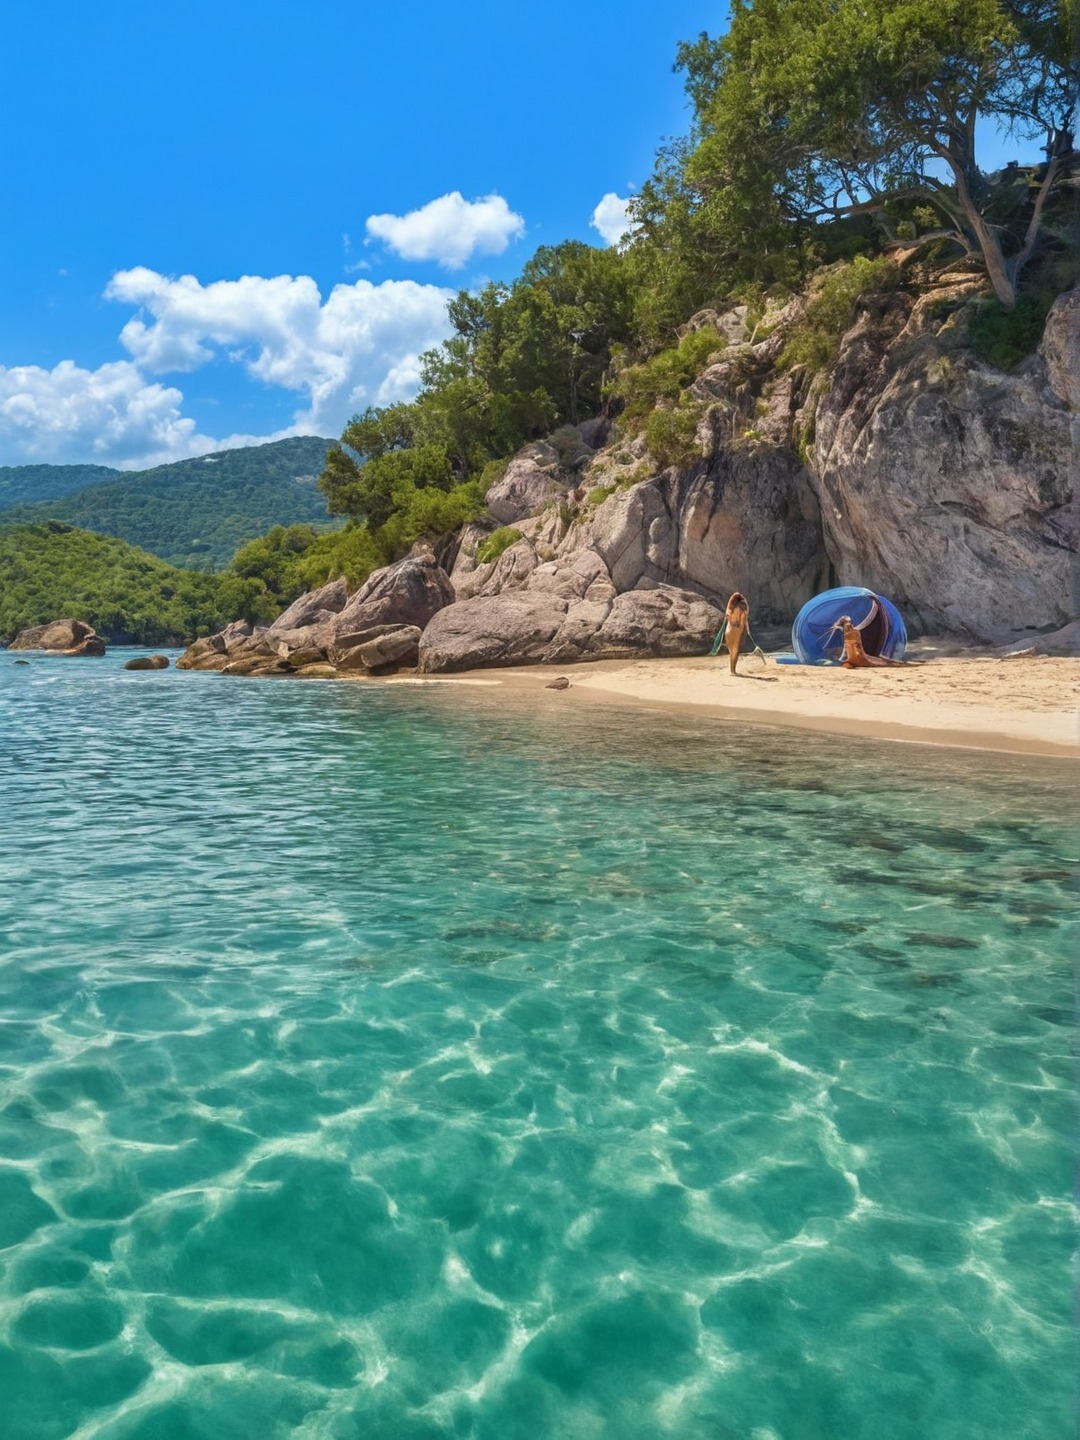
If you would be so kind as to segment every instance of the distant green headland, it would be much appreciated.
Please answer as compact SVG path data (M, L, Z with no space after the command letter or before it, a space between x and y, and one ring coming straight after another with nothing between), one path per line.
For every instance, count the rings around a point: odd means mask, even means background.
M199 569L224 567L240 545L266 532L274 524L334 525L327 513L326 499L316 486L330 441L317 437L296 437L262 445L226 450L141 471L121 472L97 466L25 466L0 468L0 522L37 523L48 518L125 540L176 565Z

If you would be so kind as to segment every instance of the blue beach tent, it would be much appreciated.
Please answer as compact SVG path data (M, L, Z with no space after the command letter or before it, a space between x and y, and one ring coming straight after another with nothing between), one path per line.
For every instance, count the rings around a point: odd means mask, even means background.
M812 664L842 660L844 653L842 632L832 628L842 616L848 616L860 634L866 654L901 660L906 648L907 634L903 619L891 601L864 587L847 586L831 589L812 598L799 611L792 628L792 645L801 664Z

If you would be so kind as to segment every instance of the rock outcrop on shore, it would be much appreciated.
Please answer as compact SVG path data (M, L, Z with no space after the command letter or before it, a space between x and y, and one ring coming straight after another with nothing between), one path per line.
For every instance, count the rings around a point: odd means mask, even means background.
M313 592L268 628L237 621L218 634L196 641L176 662L178 669L215 670L230 675L333 677L387 674L405 666L433 673L488 666L656 655L688 655L706 650L723 617L717 607L689 592L665 585L618 594L602 560L590 551L573 555L567 564L531 565L520 589L494 590L456 602L452 583L431 552L424 551L375 573L342 611L327 611L324 592ZM514 564L509 550L499 565L504 572ZM365 624L378 614L382 623Z
M428 546L372 575L351 597L339 579L298 600L266 630L239 624L190 648L178 665L236 674L365 675L411 665L432 674L478 667L704 653L719 627L727 595L736 588L751 596L752 625L788 625L804 601L831 584L864 584L891 596L915 632L947 633L1004 645L1052 631L1072 636L1080 595L1080 351L1080 290L1061 296L1050 312L1040 350L1009 374L977 359L965 339L977 279L946 275L923 294L865 295L827 374L777 364L804 305L795 299L771 317L768 337L755 343L743 310L701 312L688 325L717 330L718 353L689 388L698 422L694 453L678 464L657 464L641 437L598 448L609 427L600 419L523 448L487 493L490 523L467 526L436 555ZM476 550L496 525L515 527L519 537L494 560L479 564Z
M218 634L197 640L176 662L177 668L218 671L232 675L333 677L339 674L357 676L388 673L402 666L416 666L422 629L454 596L452 584L430 549L423 546L404 560L373 573L350 598L341 579L301 597L268 627L237 621Z
M88 623L76 619L64 618L20 631L8 648L14 650L41 650L71 656L101 657L106 653L105 642Z

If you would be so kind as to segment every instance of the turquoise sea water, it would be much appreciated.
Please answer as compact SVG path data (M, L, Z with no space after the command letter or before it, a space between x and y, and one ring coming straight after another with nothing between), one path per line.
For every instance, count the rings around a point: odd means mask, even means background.
M0 1433L8 1440L240 1440L290 1436L383 1440L694 1437L746 1440L1016 1440L1073 1434L1076 854L1074 767L787 733L483 689L235 681L209 675L123 672L121 653L93 662L0 654Z

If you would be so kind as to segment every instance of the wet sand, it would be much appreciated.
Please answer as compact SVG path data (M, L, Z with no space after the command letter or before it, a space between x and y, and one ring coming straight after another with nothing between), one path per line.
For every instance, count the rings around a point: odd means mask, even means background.
M603 661L566 667L532 666L470 672L456 676L417 677L409 683L446 683L541 692L570 708L600 698L656 707L675 707L729 720L813 729L829 733L1012 753L1080 759L1080 659L1027 656L1006 660L984 654L938 654L929 649L929 658L918 664L856 670L788 665L744 654L735 677L728 672L727 656ZM549 691L550 682L561 675L571 682L567 688Z

